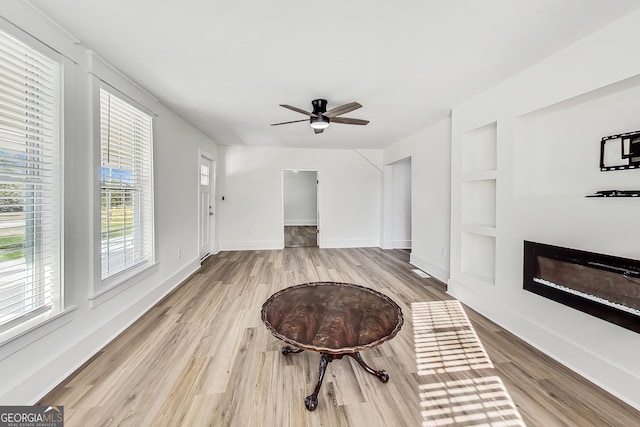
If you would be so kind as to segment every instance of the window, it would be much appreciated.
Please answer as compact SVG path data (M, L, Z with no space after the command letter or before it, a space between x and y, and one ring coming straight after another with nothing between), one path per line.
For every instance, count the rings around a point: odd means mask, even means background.
M209 166L200 164L200 170L201 168L200 174L200 184L204 186L208 186L209 185L210 175L210 170Z
M62 307L61 222L61 139L60 134L61 110L61 65L6 33L0 30L0 333L43 313L58 313Z
M101 197L101 275L103 280L122 272L154 260L153 227L152 145L152 117L101 87L100 93Z

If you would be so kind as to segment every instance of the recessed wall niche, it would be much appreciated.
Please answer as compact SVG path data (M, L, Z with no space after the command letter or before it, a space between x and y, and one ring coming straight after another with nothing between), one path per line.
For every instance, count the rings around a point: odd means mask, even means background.
M495 238L477 233L463 232L461 238L461 247L463 255L461 261L461 272L483 283L491 285L495 285Z
M497 126L497 122L489 124L465 133L462 140L462 172L463 176L466 174L478 173L496 170L497 166L496 158Z
M461 151L461 234L460 238L461 258L461 272L481 283L495 285L496 212L497 190L497 122L493 122L466 132L462 136Z
M601 140L604 136L620 134L640 129L640 105L637 101L640 96L640 79L631 79L623 84L614 84L543 108L518 117L515 123L514 134L514 191L516 196L573 196L582 197L597 190L618 189L634 189L638 186L629 182L631 175L637 176L640 170L627 170L602 173L600 169Z
M482 180L475 180L463 181L461 190L462 200L461 212L462 218L462 223L468 225L476 225L490 227L496 227L496 179L484 179Z

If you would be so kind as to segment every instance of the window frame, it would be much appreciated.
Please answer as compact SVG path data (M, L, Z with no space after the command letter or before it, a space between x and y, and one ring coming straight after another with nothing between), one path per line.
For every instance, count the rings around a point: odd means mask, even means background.
M150 107L158 101L125 77L96 55L90 52L89 57L90 92L90 128L92 136L93 191L92 204L92 216L93 280L90 286L88 298L91 308L97 307L132 286L159 271L157 256L155 205L154 125L157 115ZM151 234L152 244L151 257L148 261L124 270L109 277L102 279L101 204L101 139L100 128L101 124L100 95L101 89L106 91L135 107L151 117L151 132L150 159L151 167L149 203L151 207Z
M152 154L153 140L152 129L153 117L135 106L121 96L101 87L100 92L100 121L101 139L100 143L101 157L100 171L101 183L100 191L101 197L101 277L103 281L110 279L129 269L136 269L145 263L154 261L153 238L153 163ZM116 221L110 220L115 216L120 218ZM115 229L111 229L112 222Z
M76 307L69 307L65 300L65 270L64 255L65 249L64 240L65 230L64 225L65 217L64 213L65 139L64 127L66 98L65 93L65 69L69 62L63 55L16 27L2 22L0 26L0 30L26 47L51 61L56 69L53 82L55 93L55 101L52 105L56 109L53 123L54 129L54 144L56 153L54 157L45 157L53 162L54 171L47 185L54 186L47 194L51 197L57 198L57 202L51 203L51 209L43 212L52 213L53 218L50 222L55 232L47 239L43 240L41 244L54 248L52 260L47 268L49 272L53 269L53 277L51 286L52 296L50 305L45 305L33 311L14 318L0 325L0 360L15 351L16 344L20 348L31 343L36 335L43 335L65 323L71 320L68 315ZM7 346L8 342L14 342L15 345Z

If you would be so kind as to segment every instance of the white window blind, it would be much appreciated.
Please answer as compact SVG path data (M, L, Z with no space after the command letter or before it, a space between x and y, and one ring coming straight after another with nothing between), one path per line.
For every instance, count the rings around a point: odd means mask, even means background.
M147 262L153 262L154 256L153 231L152 140L152 117L104 89L100 89L101 183L101 238L102 280Z
M61 280L61 228L60 111L61 105L60 82L61 68L60 64L43 55L7 33L0 31L0 333L46 311L60 311L62 295Z

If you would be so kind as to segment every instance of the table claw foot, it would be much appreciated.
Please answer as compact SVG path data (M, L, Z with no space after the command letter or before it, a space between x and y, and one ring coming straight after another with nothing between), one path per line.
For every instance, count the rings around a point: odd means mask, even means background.
M316 393L310 395L305 398L305 403L306 409L310 411L314 411L317 407L318 405L318 398Z
M318 381L314 390L313 393L305 398L305 405L308 411L313 411L317 408L318 404L318 395L324 376L327 367L329 362L333 361L333 356L331 355L322 353L320 358L319 369L319 374Z
M363 368L369 373L377 377L381 382L386 383L389 381L389 376L385 370L378 370L380 371L375 370L366 364L359 353L360 352L350 353L348 355L355 359L359 364Z
M286 345L288 346L283 346L281 350L282 354L285 355L292 353L299 353L303 351L304 350L296 348Z

